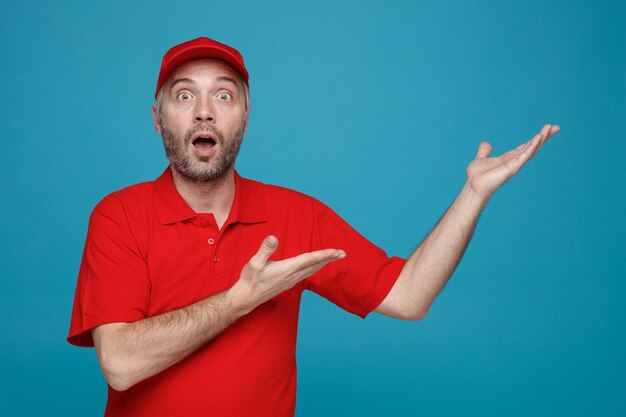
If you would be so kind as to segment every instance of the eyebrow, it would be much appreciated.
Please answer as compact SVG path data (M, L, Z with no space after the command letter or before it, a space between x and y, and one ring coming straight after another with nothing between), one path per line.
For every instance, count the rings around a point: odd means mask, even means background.
M221 76L216 78L217 81L224 81L229 82L235 85L236 86L238 86L235 79L231 77Z
M220 76L215 79L219 82L229 82L238 87L238 86L235 79L231 77L224 76ZM189 78L179 78L174 81L171 85L170 90L174 88L175 85L182 82L191 84L195 84L193 80Z
M195 82L191 79L187 78L178 78L180 79L176 79L172 84L171 83L170 90L173 89L176 84L179 83L183 82L192 84Z

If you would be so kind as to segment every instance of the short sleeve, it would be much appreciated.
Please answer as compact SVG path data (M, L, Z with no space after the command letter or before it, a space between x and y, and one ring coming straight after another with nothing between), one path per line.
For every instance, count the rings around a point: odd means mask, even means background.
M146 262L131 232L122 202L115 198L105 198L94 210L90 217L88 230L78 277L69 333L66 340L73 345L87 347L94 346L90 330L101 324L115 322L133 322L148 316L150 285Z
M343 259L332 262L305 280L305 288L322 296L343 309L364 318L383 301L395 283L406 261L399 257L388 257L386 253L355 230L334 211L319 201L314 200L314 210L312 244L312 250L331 248L341 249L345 251L347 256Z

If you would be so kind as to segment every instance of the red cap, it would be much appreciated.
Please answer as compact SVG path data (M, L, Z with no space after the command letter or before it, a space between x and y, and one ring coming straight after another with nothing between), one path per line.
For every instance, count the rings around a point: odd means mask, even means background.
M248 85L249 75L244 64L242 55L235 49L229 46L205 37L199 37L199 38L182 43L173 47L166 52L163 58L157 83L155 93L155 100L161 87L170 74L179 66L187 61L200 58L216 58L224 61L233 67L241 76Z

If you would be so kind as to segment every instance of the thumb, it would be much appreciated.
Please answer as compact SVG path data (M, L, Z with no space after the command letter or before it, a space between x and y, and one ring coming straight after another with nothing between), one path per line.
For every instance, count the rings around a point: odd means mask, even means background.
M263 241L258 252L255 254L254 259L260 266L264 266L267 262L269 257L274 253L278 246L278 241L276 237L272 235L268 235Z
M489 142L485 141L484 141L480 143L476 157L477 158L483 158L488 157L492 150L492 148Z

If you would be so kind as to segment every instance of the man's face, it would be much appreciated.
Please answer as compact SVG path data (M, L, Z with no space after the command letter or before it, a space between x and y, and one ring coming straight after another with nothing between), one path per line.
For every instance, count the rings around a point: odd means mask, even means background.
M173 169L187 178L199 181L210 181L224 178L233 166L240 147L247 124L245 113L245 97L244 82L235 70L221 60L213 59L202 59L187 62L176 69L169 77L162 87L162 98L160 115L156 105L153 106L153 119L158 132L162 135L166 154Z

